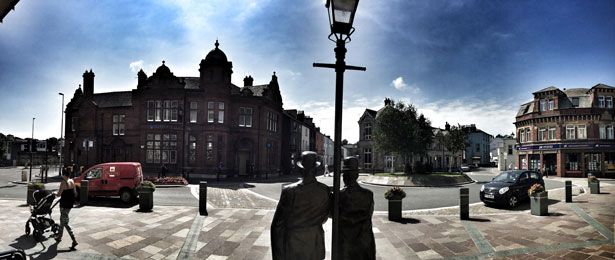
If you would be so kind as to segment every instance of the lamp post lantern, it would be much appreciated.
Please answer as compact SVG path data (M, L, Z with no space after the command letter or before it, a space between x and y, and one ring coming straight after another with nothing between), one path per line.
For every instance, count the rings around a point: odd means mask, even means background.
M29 177L29 181L32 182L32 177L31 179L32 173L33 162L34 146L34 126L35 118L32 118L32 133L30 145L30 164Z
M62 158L63 160L63 128L64 108L64 94L60 92L61 93L57 93L62 96L61 118L61 133L59 141L59 166L58 168L59 176L61 176L63 167Z
M336 72L335 111L334 150L334 173L333 194L332 239L332 259L339 259L339 197L342 155L341 154L341 147L342 137L341 133L342 123L343 81L343 75L346 70L355 70L366 71L365 67L350 66L346 65L345 60L346 49L344 44L351 41L350 35L354 32L353 22L359 0L327 0L325 6L328 10L329 20L331 32L328 38L337 44L334 50L336 58L336 64L314 63L313 67L333 68Z

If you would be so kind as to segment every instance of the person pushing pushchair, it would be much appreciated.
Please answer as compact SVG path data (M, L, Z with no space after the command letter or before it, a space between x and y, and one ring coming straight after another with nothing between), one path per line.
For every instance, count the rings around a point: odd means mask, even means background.
M60 243L62 239L63 233L65 227L72 240L71 250L74 250L77 245L78 245L71 227L68 225L69 219L69 213L75 203L76 193L75 185L73 181L69 176L71 174L67 171L62 172L62 180L59 189L55 194L56 197L60 197L59 201L61 214L60 219L60 224L58 233L55 238L56 242Z

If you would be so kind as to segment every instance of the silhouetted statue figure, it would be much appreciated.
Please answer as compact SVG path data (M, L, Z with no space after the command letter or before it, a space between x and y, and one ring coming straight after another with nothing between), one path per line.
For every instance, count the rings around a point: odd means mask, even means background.
M374 207L373 193L369 190L363 188L357 183L358 176L358 159L355 157L348 157L344 159L342 171L345 188L340 191L339 198L339 228L340 232L339 241L339 249L340 259L350 259L354 260L367 259L376 259L376 251L375 240L372 228L372 218Z
M329 214L330 202L329 187L317 181L314 175L316 169L319 165L316 153L310 151L302 152L301 161L297 163L298 167L302 169L302 180L284 187L272 221L271 230L272 255L274 260L288 260L292 259L311 260L320 260L325 258L325 252L324 231L322 226L326 221Z

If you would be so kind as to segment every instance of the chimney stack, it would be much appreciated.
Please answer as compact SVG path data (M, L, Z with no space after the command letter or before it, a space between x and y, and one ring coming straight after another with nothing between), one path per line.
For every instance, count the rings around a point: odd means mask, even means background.
M244 87L249 86L253 86L253 78L250 76L246 76L243 81L244 81Z
M83 88L84 96L89 97L93 96L94 92L94 79L95 75L91 69L89 72L86 70L83 75Z

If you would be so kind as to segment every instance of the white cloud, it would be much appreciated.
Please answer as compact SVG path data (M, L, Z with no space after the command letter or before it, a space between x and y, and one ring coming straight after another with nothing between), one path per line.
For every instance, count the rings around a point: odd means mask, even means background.
M476 124L476 127L494 136L498 134L509 134L515 131L514 122L519 102L512 99L502 100L488 100L466 99L468 98L445 101L443 100L417 105L418 112L422 113L432 122L432 126L443 128L446 122L452 125L461 124Z
M403 77L399 77L395 79L390 84L398 90L403 91L407 86L408 85L404 82Z
M365 98L360 98L352 100L346 99L343 105L342 116L342 139L346 139L351 143L355 143L359 138L359 129L358 120L363 114L366 108L378 110L382 105L383 97L374 97L369 99ZM335 106L334 102L310 101L309 102L297 104L288 104L293 108L304 111L309 116L314 118L314 122L323 134L329 135L331 139L334 139L335 122Z
M414 84L409 85L404 81L403 77L400 76L392 81L390 85L394 87L396 89L400 91L407 91L415 94L420 92L420 88Z
M480 129L492 135L513 133L515 128L513 124L518 106L521 102L512 98L504 100L497 100L493 99L487 100L461 98L452 100L422 101L414 101L403 99L401 101L412 104L431 121L432 126L443 128L446 122L452 125L461 124L475 124ZM383 97L376 97L345 100L343 108L342 123L342 138L347 140L351 143L357 142L359 138L359 131L358 120L363 114L366 108L377 110L383 106ZM309 101L304 103L290 104L290 107L305 111L306 115L312 117L317 127L320 127L321 132L330 136L333 140L335 122L334 113L335 106L333 102Z
M137 60L139 61L134 61L129 64L129 67L132 72L136 73L141 69L143 68L144 62L143 60Z

